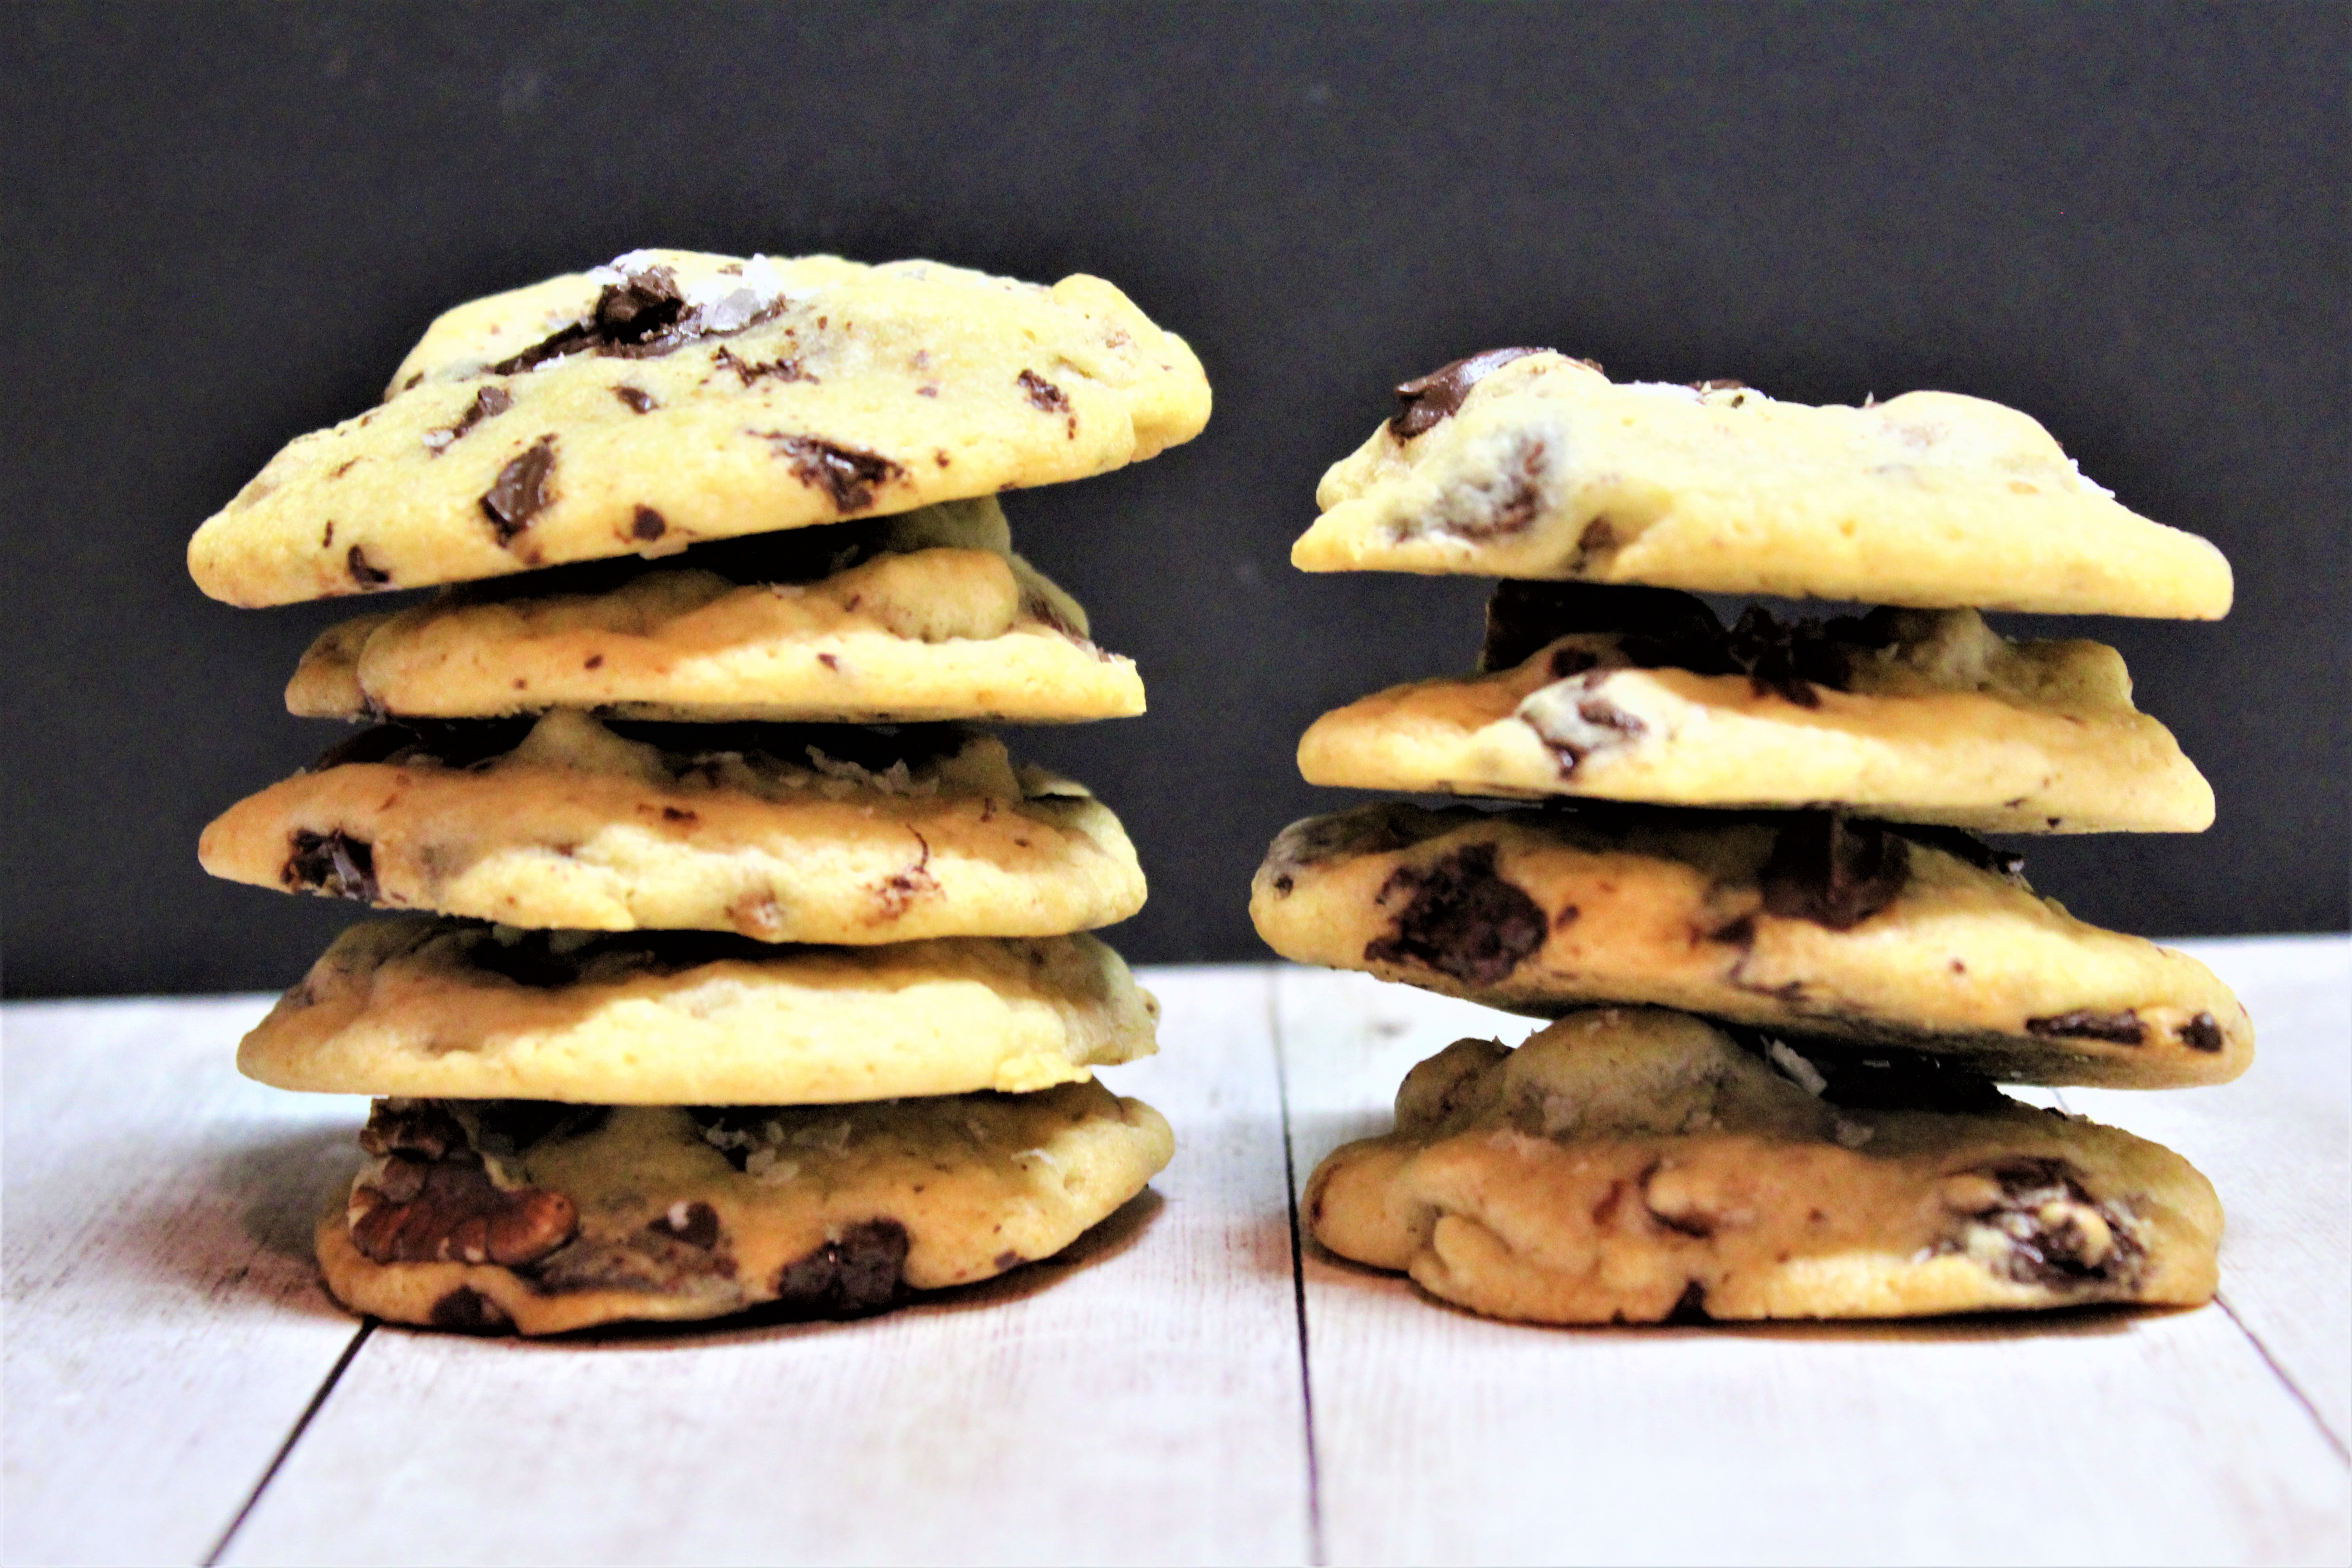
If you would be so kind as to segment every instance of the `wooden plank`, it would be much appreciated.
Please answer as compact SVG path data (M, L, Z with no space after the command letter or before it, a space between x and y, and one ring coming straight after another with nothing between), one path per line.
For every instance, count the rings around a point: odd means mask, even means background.
M2352 1190L2352 942L2336 936L2197 942L2180 944L2213 967L2246 1002L2257 1028L2257 1059L2244 1078L2217 1089L2163 1094L2069 1089L2063 1096L2067 1108L2154 1138L2183 1152L2215 1182L2230 1216L2223 1246L2223 1302L2308 1402L2340 1451L2352 1438L2352 1220L2346 1197Z
M5 1112L5 1559L15 1563L198 1562L236 1514L358 1328L321 1296L310 1258L309 1229L324 1186L347 1165L364 1102L279 1094L236 1075L234 1043L267 1006L267 997L12 1005L0 1013Z
M852 1324L630 1335L525 1345L381 1330L371 1338L231 1545L231 1562L1222 1562L1298 1560L1307 1549L1307 1461L1276 1067L1269 1034L1270 980L1263 972L1160 971L1146 975L1166 1004L1160 1058L1109 1075L1114 1087L1158 1104L1179 1130L1180 1153L1168 1172L1068 1266L1039 1266L949 1302Z
M2352 1476L2303 1406L2226 1312L2088 1312L2036 1321L1955 1320L1904 1325L1567 1331L1496 1324L1434 1303L1404 1281L1347 1265L1310 1247L1303 1275L1323 1548L1328 1562L2269 1562L2341 1561L2352 1548ZM1395 1087L1409 1065L1465 1033L1522 1039L1531 1024L1355 976L1294 971L1277 979L1277 1014L1298 1180L1338 1142L1387 1126Z

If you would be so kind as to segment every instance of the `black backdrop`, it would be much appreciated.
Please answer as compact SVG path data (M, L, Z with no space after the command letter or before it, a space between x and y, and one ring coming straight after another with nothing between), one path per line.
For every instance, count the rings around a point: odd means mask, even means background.
M1101 640L1140 659L1150 717L1020 738L1121 809L1153 879L1151 906L1114 938L1140 960L1262 957L1244 914L1247 877L1276 828L1341 797L1298 783L1291 748L1313 714L1383 683L1467 666L1482 586L1401 577L1305 578L1286 565L1321 469L1369 433L1394 381L1494 342L1551 342L1634 378L1733 377L1808 402L1948 387L2026 408L2128 505L2212 537L2237 565L2239 608L2224 624L2083 623L2126 651L2141 695L2215 781L2221 818L2204 837L2074 839L2036 850L2036 881L2092 918L2157 933L2339 928L2347 923L2346 65L2352 16L2345 7L1575 6L37 6L6 14L5 405L5 985L13 994L282 985L352 909L206 881L193 846L210 814L306 760L332 736L283 714L278 692L299 648L346 605L240 613L205 601L184 575L184 539L288 437L361 408L439 307L646 244L886 258L919 253L1035 279L1097 271L1194 342L1219 396L1203 439L1115 477L1010 498L1022 547L1091 607Z

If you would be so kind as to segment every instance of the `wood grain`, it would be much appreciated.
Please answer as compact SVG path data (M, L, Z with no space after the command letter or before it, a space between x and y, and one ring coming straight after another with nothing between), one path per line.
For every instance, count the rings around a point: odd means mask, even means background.
M1145 976L1167 1005L1160 1058L1107 1075L1113 1087L1156 1103L1180 1130L1177 1162L1067 1263L1041 1265L936 1304L856 1323L602 1336L532 1345L380 1330L363 1349L234 1542L231 1562L1218 1562L1298 1560L1307 1552L1307 1460L1267 975L1160 971Z
M1407 1282L1344 1264L1309 1247L1304 1279L1324 1547L1330 1562L2269 1562L2341 1561L2352 1545L2347 1472L2340 1454L2228 1312L2083 1312L2036 1320L1948 1320L1918 1324L1569 1331L1494 1324L1431 1301ZM1279 977L1277 1013L1298 1179L1337 1142L1387 1126L1395 1087L1409 1065L1465 1033L1518 1042L1532 1024L1357 976L1294 971ZM2293 1168L2306 1151L2280 1148L2276 1163Z
M234 1518L359 1326L321 1296L310 1258L309 1228L325 1184L350 1168L364 1101L278 1094L236 1076L233 1047L269 999L10 1005L5 1013L5 1536L0 1556L12 1563L197 1562Z

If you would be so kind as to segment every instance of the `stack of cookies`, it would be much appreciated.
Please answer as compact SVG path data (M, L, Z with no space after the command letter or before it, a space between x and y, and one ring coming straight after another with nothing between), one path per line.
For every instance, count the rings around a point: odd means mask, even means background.
M1146 885L1118 820L1078 784L1019 762L978 721L1074 721L1143 711L1135 667L1093 645L1081 607L1012 551L999 491L1104 473L1198 434L1211 396L1193 354L1098 279L1037 287L940 266L636 251L604 268L463 305L436 321L373 411L293 442L192 541L190 570L208 595L244 606L448 584L402 609L344 622L309 649L287 693L294 712L372 724L210 825L200 855L215 876L406 912L350 928L242 1044L240 1068L279 1088L379 1096L361 1142L369 1160L316 1235L328 1285L347 1306L398 1322L541 1334L622 1319L703 1319L776 1301L808 1314L857 1313L1051 1256L1137 1194L1172 1153L1165 1121L1095 1083L1091 1069L1152 1052L1157 1006L1092 931L1136 912Z
M2250 1063L2252 1026L2231 992L2192 958L2077 921L2026 883L2021 857L1977 835L2204 829L2212 793L2162 726L2136 710L2119 655L2095 641L2015 641L1988 627L1979 610L2218 618L2231 602L2230 569L2209 542L2136 516L2083 477L2033 419L1982 400L1924 392L1856 408L1781 404L1736 384L1612 384L1596 365L1542 350L1485 353L1401 386L1395 416L1322 481L1320 519L1294 549L1299 567L1496 576L1478 674L1395 688L1322 717L1301 742L1300 768L1317 784L1534 803L1500 810L1387 802L1297 824L1277 838L1253 888L1255 926L1278 952L1555 1021L1517 1048L1465 1039L1413 1068L1397 1096L1395 1132L1339 1149L1314 1173L1306 1202L1313 1234L1337 1255L1410 1275L1435 1296L1496 1316L1553 1322L1900 1315L2113 1301L2199 1303L2212 1294L2221 1213L2210 1184L2176 1153L2126 1133L2008 1098L1995 1083L2164 1088L2224 1082ZM1794 622L1751 605L1728 626L1697 593L1864 601L1867 614Z

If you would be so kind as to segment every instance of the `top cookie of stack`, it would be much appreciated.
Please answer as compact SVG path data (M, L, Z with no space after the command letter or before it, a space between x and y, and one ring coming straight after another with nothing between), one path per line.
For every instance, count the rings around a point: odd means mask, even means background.
M383 721L212 823L199 854L216 876L421 912L348 931L242 1046L240 1066L278 1087L384 1096L362 1143L375 1158L318 1236L331 1286L348 1304L396 1321L543 1332L625 1317L698 1318L776 1300L814 1310L859 1310L1045 1257L1136 1193L1173 1147L1158 1113L1091 1083L1092 1069L1150 1053L1157 1006L1091 931L1140 908L1145 881L1118 820L1079 784L1016 763L971 721L1070 721L1141 712L1135 667L1088 641L1085 611L1014 552L997 492L1103 473L1198 434L1211 402L1197 360L1106 282L1077 276L1047 289L947 267L635 251L604 268L461 306L435 321L375 410L292 443L190 542L190 569L207 594L243 605L444 584L403 611L354 617L317 639L287 690L295 713Z
M1923 392L1855 408L1784 405L1736 383L1612 384L1597 366L1547 350L1498 349L1400 385L1398 411L1321 482L1321 516L1293 550L1300 568L1496 575L1478 673L1396 687L1321 717L1300 742L1300 771L1314 784L1542 803L1498 813L1386 803L1295 825L1276 840L1254 886L1253 921L1278 952L1563 1021L1517 1055L1486 1044L1425 1063L1399 1101L1399 1133L1334 1153L1309 1189L1320 1238L1481 1310L1558 1321L1655 1318L1678 1308L1737 1316L1843 1316L2103 1300L2197 1300L2210 1291L2219 1207L2185 1161L2122 1134L2044 1128L1988 1080L2159 1088L2228 1080L2251 1062L2252 1028L2227 987L2188 956L2075 921L1974 832L2200 831L2212 820L2212 792L2160 724L2137 710L2120 656L2097 642L2011 640L1985 624L1981 609L2217 618L2231 605L2231 571L2210 542L2137 516L2084 477L2033 419L1980 399ZM1728 628L1697 592L1863 600L1881 607L1823 623L1748 606ZM1621 1212L1614 1178L1585 1190L1621 1154L1646 1196Z

